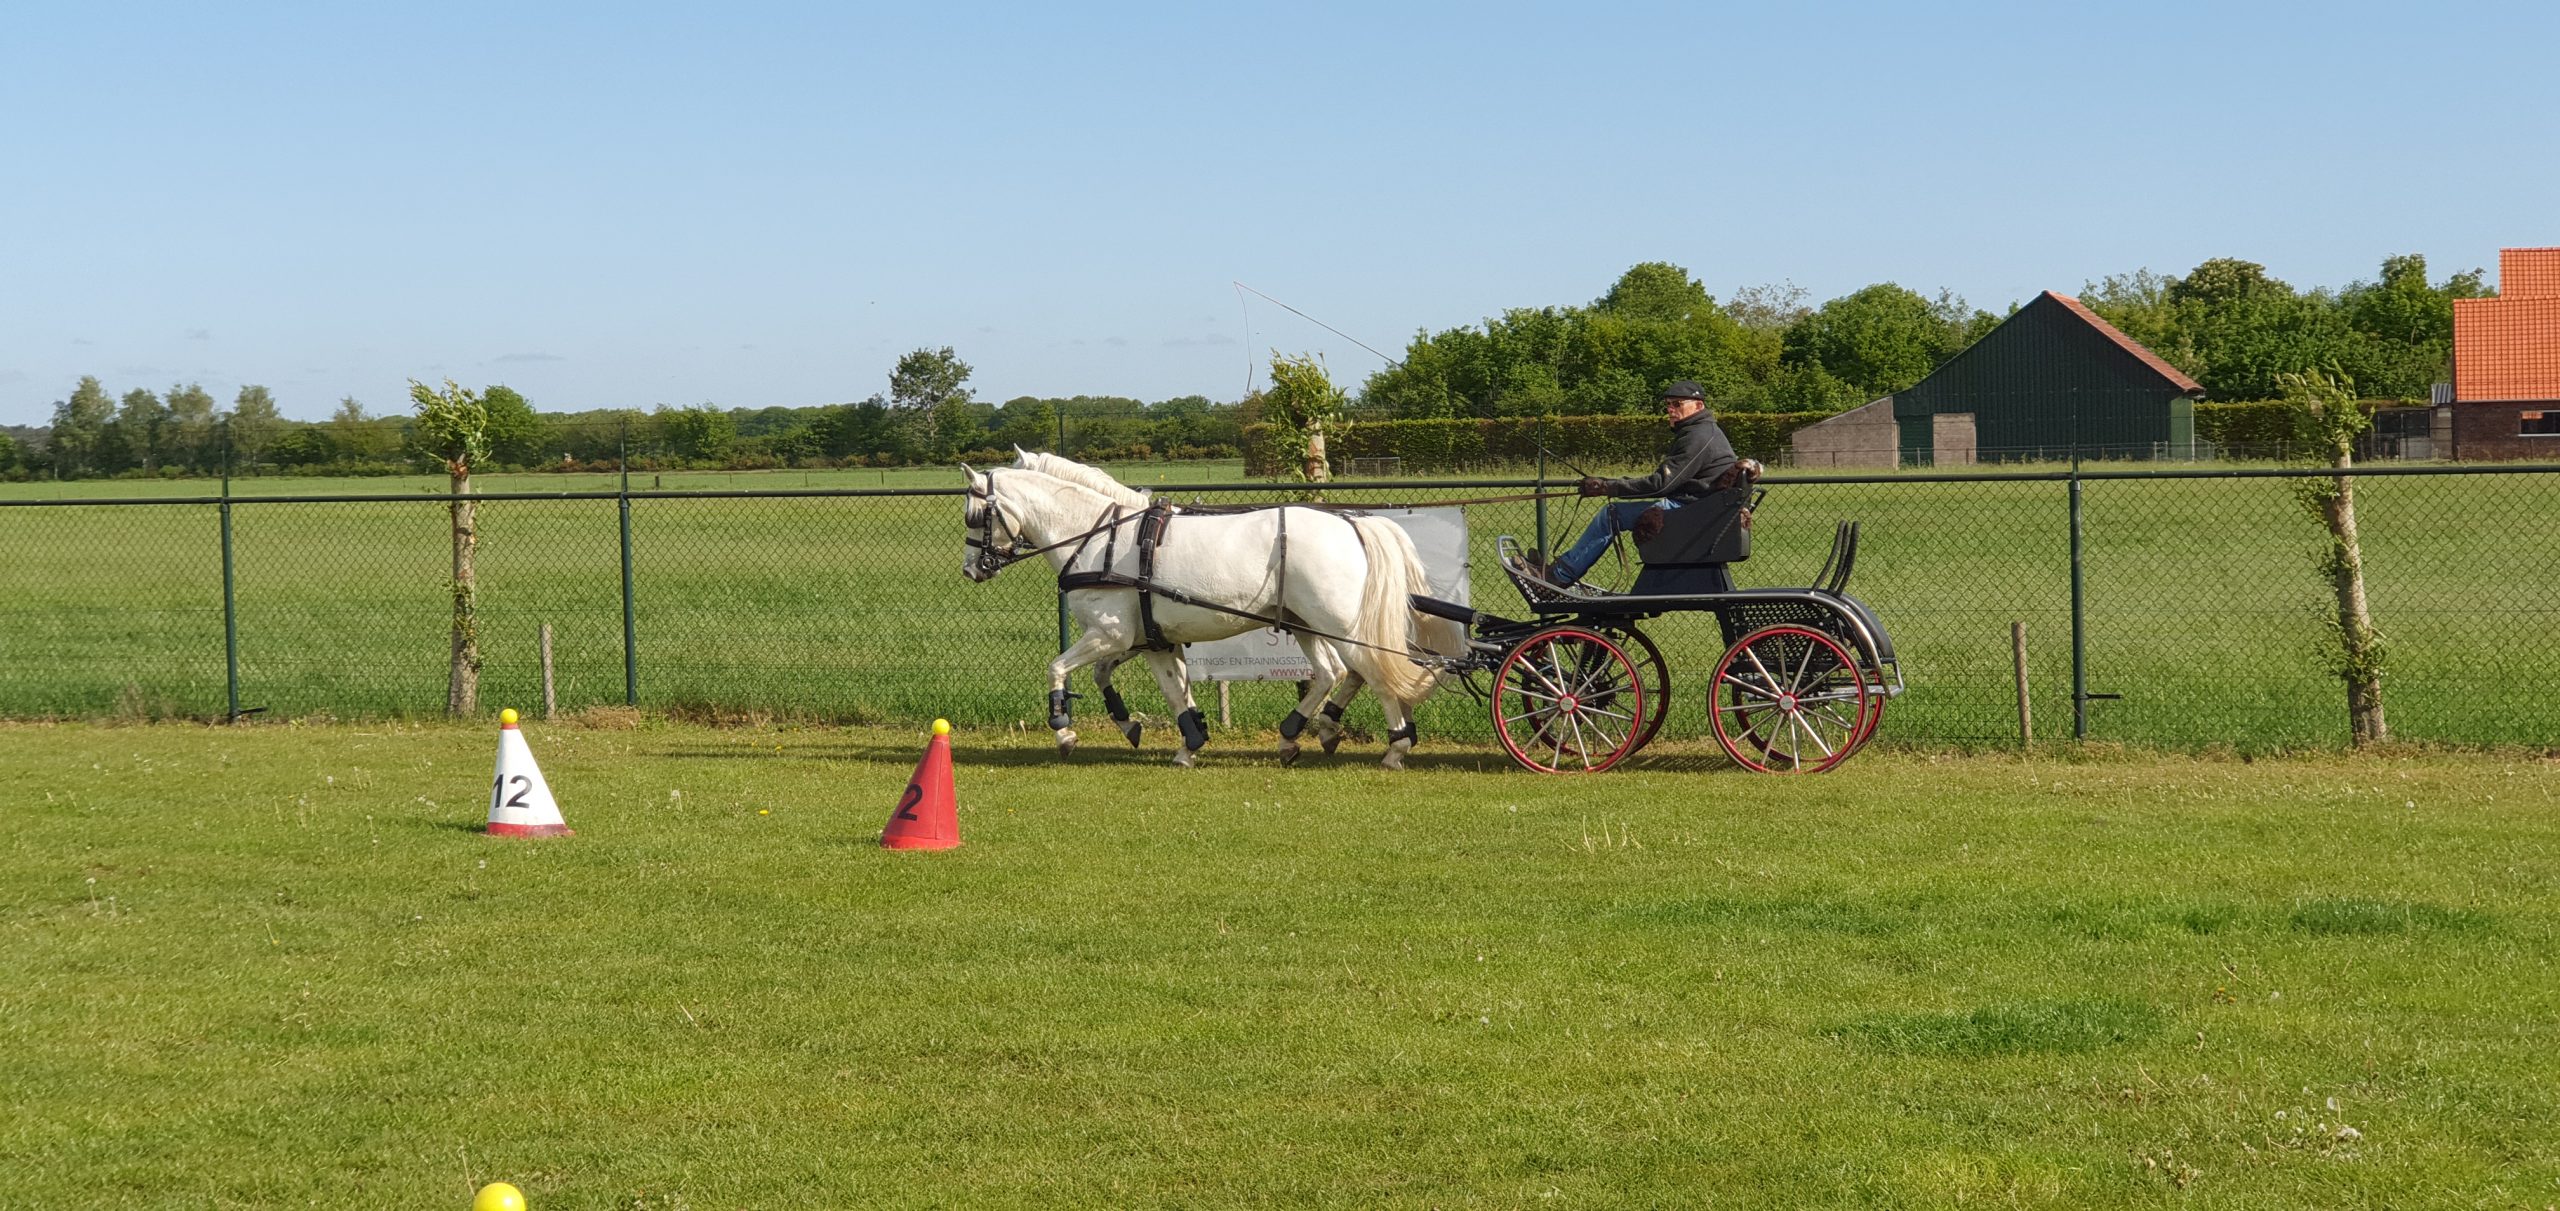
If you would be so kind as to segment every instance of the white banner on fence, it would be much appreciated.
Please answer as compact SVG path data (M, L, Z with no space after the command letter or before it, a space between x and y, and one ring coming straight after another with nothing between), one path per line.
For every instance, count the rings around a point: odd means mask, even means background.
M1312 667L1293 637L1269 627L1221 640L1186 646L1188 677L1193 680L1303 680L1312 676ZM1412 539L1425 566L1432 596L1462 604L1470 603L1467 528L1463 507L1416 509L1377 508L1366 511L1397 523Z

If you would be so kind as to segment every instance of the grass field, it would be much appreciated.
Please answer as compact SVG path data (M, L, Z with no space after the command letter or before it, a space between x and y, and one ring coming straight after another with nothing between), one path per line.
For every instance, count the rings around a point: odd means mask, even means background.
M1043 715L1043 666L1056 641L1054 589L1037 567L976 587L959 578L959 501L943 497L639 500L632 509L640 697L646 707L860 721L954 718L986 725ZM2183 746L2233 745L2258 751L2344 741L2343 694L2323 667L2319 531L2273 480L2092 481L2085 502L2089 689L2094 738ZM1743 584L1804 584L1822 563L1834 518L1861 518L1866 534L1852 591L1873 605L1899 643L1912 690L1885 718L1886 740L1971 745L2015 736L2009 623L2025 621L2041 735L2069 734L2070 603L2067 488L2057 482L1773 484ZM2359 481L2375 615L2392 643L2387 706L2400 735L2454 743L2542 743L2560 729L2547 689L2560 683L2560 650L2550 635L2560 528L2525 523L2560 504L2560 475L2489 474ZM212 505L0 507L0 715L218 715L225 709L219 520ZM439 712L444 699L448 560L443 507L431 502L290 504L250 501L234 507L243 704L285 716L379 717ZM484 503L480 573L489 698L526 702L536 693L535 629L556 626L564 702L620 702L624 688L619 539L612 500ZM1518 608L1491 555L1495 534L1536 535L1535 510L1518 503L1471 508L1474 598L1494 610ZM1710 619L1691 615L1653 625L1690 685L1701 685L1722 643ZM1426 734L1486 737L1480 706L1452 695L1421 716ZM1239 720L1265 724L1285 712L1285 690L1257 685L1238 691ZM1675 701L1674 736L1706 732L1701 699ZM267 480L259 488L423 487L384 481ZM1564 501L1549 512L1554 540L1568 539L1588 513ZM491 477L486 489L598 487L545 477ZM1361 498L1407 502L1450 495L1423 485ZM1211 496L1222 501L1279 499L1267 485ZM911 472L904 486L950 485L950 472ZM729 483L789 487L790 471ZM713 484L670 477L668 490Z
M872 841L921 745L917 731L613 725L528 727L578 837L527 844L479 836L494 730L444 725L0 725L0 885L8 927L0 933L0 1202L26 1207L463 1207L477 1182L512 1180L540 1207L1526 1206L2539 1207L2560 1198L2549 1089L2560 1079L2560 764L2530 756L1944 758L1880 751L1814 780L1752 779L1692 758L1576 781L1513 773L1476 746L1427 745L1407 775L1324 761L1290 771L1232 750L1187 773L1106 751L1061 768L1037 740L963 729L958 742L964 848L943 855L885 854Z

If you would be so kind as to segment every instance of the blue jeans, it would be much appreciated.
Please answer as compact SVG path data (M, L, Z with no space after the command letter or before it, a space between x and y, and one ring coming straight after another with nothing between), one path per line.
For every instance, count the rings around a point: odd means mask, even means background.
M1665 499L1660 501L1640 500L1623 500L1613 501L1599 509L1578 541L1550 565L1551 579L1560 585L1576 583L1606 549L1615 533L1631 529L1639 515L1657 505L1667 510L1679 508L1681 502Z

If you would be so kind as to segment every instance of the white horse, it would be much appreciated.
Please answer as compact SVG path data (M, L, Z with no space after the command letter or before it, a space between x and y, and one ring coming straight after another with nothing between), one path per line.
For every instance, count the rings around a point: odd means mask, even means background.
M1463 641L1453 624L1413 612L1408 596L1429 586L1412 541L1393 522L1296 506L1237 513L1187 514L1170 524L1154 554L1152 611L1165 643L1173 645L1223 638L1284 620L1297 632L1317 675L1283 731L1282 757L1295 758L1297 730L1346 674L1354 671L1378 691L1390 730L1384 767L1400 769L1416 738L1408 710L1428 696L1438 679L1408 656L1419 623L1433 622L1424 647L1455 652ZM1056 571L1139 578L1139 515L1115 496L1041 472L1008 468L970 472L963 573L975 582L989 579L1011 562L1039 552ZM1063 756L1076 741L1066 684L1074 669L1145 648L1139 590L1126 584L1097 584L1065 594L1083 633L1050 664L1050 720ZM1188 766L1206 741L1206 721L1192 699L1178 651L1144 650L1184 738L1174 763Z
M1054 453L1024 450L1017 445L1015 467L1047 474L1091 489L1127 509L1144 510L1155 502L1149 491L1131 488L1104 470ZM1295 743L1300 726L1313 726L1324 753L1334 754L1343 737L1342 719L1347 706L1366 680L1356 667L1344 673L1316 715L1308 719L1301 710L1282 720L1283 762L1294 762L1299 746ZM1130 718L1125 702L1109 681L1122 657L1107 657L1095 662L1093 675L1109 716L1134 748L1138 745L1143 726ZM1416 621L1428 641L1425 646L1442 654L1457 654L1463 647L1446 645L1450 635L1463 642L1463 629L1452 624L1445 626L1434 616L1417 614Z

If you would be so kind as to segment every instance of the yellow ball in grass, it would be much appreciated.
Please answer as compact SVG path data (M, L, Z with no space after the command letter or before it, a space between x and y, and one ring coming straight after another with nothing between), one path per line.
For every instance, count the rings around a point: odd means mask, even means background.
M527 1203L521 1191L510 1183L494 1181L479 1190L472 1204L472 1211L526 1211Z
M511 725L516 724L519 720L519 713L511 707L501 711L500 718L502 724Z
M932 734L939 736L949 735L952 727L947 720L938 718L932 722Z

